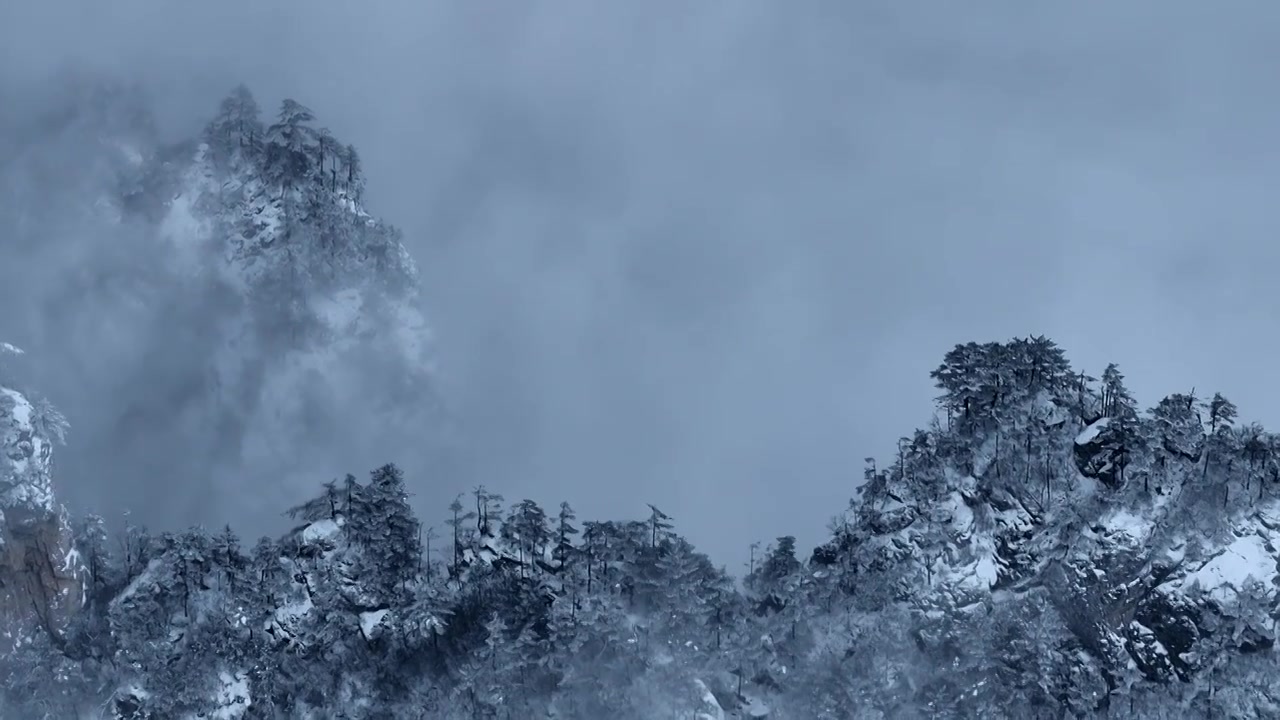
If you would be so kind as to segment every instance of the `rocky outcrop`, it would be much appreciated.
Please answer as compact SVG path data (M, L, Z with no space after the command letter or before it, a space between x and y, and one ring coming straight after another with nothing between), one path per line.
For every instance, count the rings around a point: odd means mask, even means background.
M1073 447L1074 458L1077 468L1083 476L1096 479L1110 487L1117 487L1121 481L1121 466L1115 448L1110 427L1111 418L1104 417L1088 425L1075 440Z
M62 439L66 421L44 402L34 402L17 390L0 385L0 617L11 641L20 638L12 629L37 629L57 633L67 619L82 607L84 568L75 549L67 513L54 499L51 469L53 445ZM15 347L4 345L6 354L17 354Z

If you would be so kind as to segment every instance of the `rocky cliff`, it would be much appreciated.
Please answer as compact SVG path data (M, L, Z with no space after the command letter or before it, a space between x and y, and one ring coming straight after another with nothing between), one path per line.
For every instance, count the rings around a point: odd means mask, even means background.
M84 603L84 566L75 547L67 512L56 500L53 492L52 457L54 445L62 441L66 430L66 422L47 402L33 401L17 390L6 386L0 375L0 622L8 630L5 635L11 642L21 642L21 628L38 627L57 635ZM0 343L0 355L18 355L21 351L10 345Z

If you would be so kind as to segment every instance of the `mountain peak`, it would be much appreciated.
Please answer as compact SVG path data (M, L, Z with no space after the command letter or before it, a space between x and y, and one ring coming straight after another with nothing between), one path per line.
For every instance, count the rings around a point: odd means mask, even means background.
M223 102L198 141L176 145L158 152L125 188L124 206L160 222L163 234L190 258L203 262L212 254L222 258L227 277L246 287L275 283L324 293L351 286L372 287L401 298L417 292L418 272L396 228L372 216L363 205L365 180L358 151L353 145L340 143L327 128L314 128L315 114L291 98L283 101L276 122L264 126L257 103L247 88L239 85Z
M56 511L56 504L53 495L51 473L52 453L54 444L62 441L66 431L66 420L46 402L32 400L16 389L0 384L0 508L6 511L15 511L28 518L42 518ZM23 351L7 343L1 343L0 355L20 355Z
M53 633L78 610L83 600L80 583L84 569L75 551L67 513L54 496L52 473L52 453L54 444L64 441L67 425L62 415L44 400L33 401L21 392L5 385L0 377L0 618L12 627L28 626L31 621ZM0 356L21 354L19 348L0 342ZM11 631L4 636L10 642L19 642Z

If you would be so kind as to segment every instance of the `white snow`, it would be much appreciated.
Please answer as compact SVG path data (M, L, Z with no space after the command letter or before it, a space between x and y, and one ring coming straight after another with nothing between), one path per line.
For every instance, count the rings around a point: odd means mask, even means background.
M36 414L32 405L24 395L10 388L0 387L0 482L7 486L3 502L10 506L19 505L35 510L53 511L54 505L49 467L52 445L35 427Z
M759 698L748 696L748 703L745 709L745 716L749 718L765 718L769 716L771 711L768 706L763 703Z
M243 716L251 704L249 684L247 677L244 673L237 673L233 675L224 671L219 674L221 685L215 697L217 707L208 717L214 720L235 720Z
M312 523L305 527L301 534L301 539L304 544L315 544L321 541L325 541L334 539L340 531L341 525L341 520L323 519Z
M360 613L360 624L362 633L367 638L371 638L373 632L376 627L381 624L388 611L385 609L381 610Z
M1153 631L1149 628L1135 620L1130 623L1131 632L1144 644L1149 647L1158 655L1163 656L1167 656L1168 652L1164 645L1157 639Z
M1088 426L1078 435L1074 441L1076 445L1085 445L1093 441L1101 431L1109 425L1111 418L1105 417L1096 421Z
M714 695L703 681L699 679L694 680L703 707L700 708L695 720L726 720L725 712Z
M1266 549L1266 541L1259 536L1253 535L1236 539L1220 554L1210 560L1183 580L1181 587L1187 589L1198 586L1216 601L1223 602L1233 599L1250 578L1268 584L1276 575L1277 567L1276 558Z
M1100 524L1112 534L1120 533L1140 542L1150 535L1152 528L1152 522L1150 518L1141 516L1123 508L1117 508L1102 518Z
M81 567L81 557L79 551L73 547L69 547L64 556L61 571L66 572L76 570Z
M32 413L32 407L29 402L22 394L8 388L0 387L0 393L9 397L13 403L10 413L15 423L20 429L28 431L32 429L31 425Z
M111 601L113 605L119 604L128 600L145 582L149 582L153 574L160 564L160 558L155 558L150 561L145 569Z
M986 549L979 558L974 570L974 578L980 582L984 583L988 588L994 585L998 578L998 569L991 549Z
M951 516L951 523L955 533L962 539L967 538L972 527L974 518L972 511L964 501L959 492L957 491L951 493L946 500L944 506Z

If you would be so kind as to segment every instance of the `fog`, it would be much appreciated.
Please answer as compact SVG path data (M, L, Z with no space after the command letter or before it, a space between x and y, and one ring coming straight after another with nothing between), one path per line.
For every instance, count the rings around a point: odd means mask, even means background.
M465 441L462 462L411 479L422 516L435 523L454 494L483 482L513 499L570 500L583 516L639 516L652 501L715 560L737 566L750 542L790 533L811 547L858 483L864 456L890 457L895 439L928 422L934 392L927 375L953 343L1043 333L1059 341L1075 364L1095 373L1117 361L1145 406L1174 391L1222 392L1239 403L1243 417L1277 425L1272 318L1279 298L1270 277L1280 255L1270 191L1280 178L1275 137L1280 111L1269 74L1280 54L1269 34L1280 8L1263 3L1087 3L1048 7L1005 2L963 8L921 3L522 3L518 5L264 2L166 3L155 0L41 3L0 0L0 99L46 86L57 70L76 63L140 82L154 100L163 132L178 138L196 131L229 87L245 81L268 109L285 96L299 98L364 156L370 208L402 228L423 273L425 301L437 335L441 385ZM2 297L14 307L43 290L20 286L49 275L9 272ZM70 368L43 390L62 405L78 391ZM29 261L0 238L0 265ZM71 496L96 478L61 478ZM414 447L386 447L387 461L415 454ZM161 349L147 355L161 369L176 362ZM67 456L96 443L76 433ZM68 266L84 259L51 253ZM3 115L23 119L16 102Z

